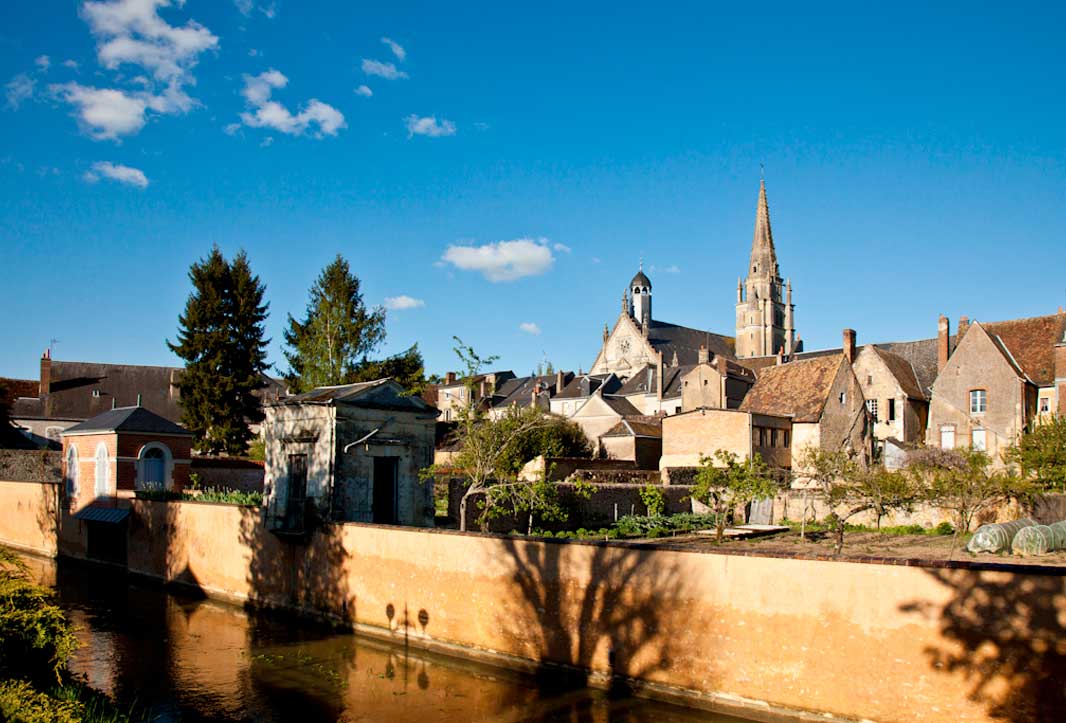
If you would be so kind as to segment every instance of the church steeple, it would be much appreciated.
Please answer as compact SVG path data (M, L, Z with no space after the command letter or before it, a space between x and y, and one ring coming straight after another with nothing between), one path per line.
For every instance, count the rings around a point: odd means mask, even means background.
M787 290L787 298L783 298L785 286L779 272L769 213L765 182L761 178L751 251L747 275L742 287L738 286L737 300L736 351L738 357L769 356L781 351L790 355L794 350L793 310L790 284Z
M749 276L760 275L778 277L778 267L771 226L764 180L760 180L760 187L750 261Z

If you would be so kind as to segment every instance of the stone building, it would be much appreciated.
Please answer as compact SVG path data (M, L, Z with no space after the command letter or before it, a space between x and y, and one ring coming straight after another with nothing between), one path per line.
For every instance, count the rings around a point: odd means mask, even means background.
M769 415L732 409L700 408L664 418L662 422L662 456L660 462L660 470L699 466L701 456L713 457L718 450L729 451L743 460L752 458L757 452L767 464L780 469L790 469L792 465L791 450L791 419L785 416Z
M918 443L924 440L929 408L928 396L921 386L916 372L910 361L899 355L871 344L864 346L857 356L855 364L855 373L860 381L873 428L874 441L882 451L886 442L890 440L903 443Z
M433 462L436 410L419 397L406 394L402 386L388 378L377 381L321 388L268 404L264 430L266 445L265 484L268 525L277 532L304 534L319 520L368 522L432 527L434 520L433 484L420 480L420 472Z
M616 394L623 384L613 373L595 375L591 374L580 374L574 375L561 391L550 399L549 408L551 413L565 417L569 417L575 414L593 394L599 391L604 394Z
M781 352L786 356L797 350L791 283L781 278L774 244L766 195L765 183L761 181L751 253L745 281L737 283L735 354L739 358L769 356Z
M653 470L658 468L662 452L662 418L654 417L625 417L609 430L599 437L600 446L608 459L633 461L637 469Z
M790 419L792 424L790 444L792 464L795 469L805 447L845 452L864 461L868 460L871 450L872 439L862 390L853 368L855 345L848 345L842 354L830 354L806 360L790 362L761 370L755 383L740 406L740 411ZM846 336L854 340L854 331L846 330Z
M112 504L120 497L133 497L135 490L165 490L180 492L188 484L193 434L144 407L123 407L110 410L66 429L62 433L65 498L72 510L92 504Z
M960 321L955 348L951 350L948 323L942 316L940 342L942 367L933 386L926 442L931 445L945 448L970 447L987 451L995 461L1041 413L1048 414L1061 405L1058 379L1064 376L1062 347L1066 315L1061 314L991 323Z

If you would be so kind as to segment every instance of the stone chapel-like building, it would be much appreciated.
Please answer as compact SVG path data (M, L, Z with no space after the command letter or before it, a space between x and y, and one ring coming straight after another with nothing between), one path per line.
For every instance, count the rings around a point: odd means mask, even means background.
M760 181L755 227L746 281L738 280L736 312L736 336L732 337L655 320L652 314L652 283L641 267L622 295L620 315L612 328L604 327L601 348L590 370L590 374L613 374L624 381L648 365L688 366L698 364L703 347L710 357L722 357L732 360L771 356L781 353L786 357L801 350L796 336L790 282L781 280L770 223L765 183Z

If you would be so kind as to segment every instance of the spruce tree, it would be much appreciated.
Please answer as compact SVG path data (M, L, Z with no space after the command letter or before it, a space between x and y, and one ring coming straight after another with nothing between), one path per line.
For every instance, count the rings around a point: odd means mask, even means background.
M338 254L334 261L325 267L311 287L304 321L298 321L290 315L283 337L288 348L284 353L290 367L287 379L297 390L306 391L316 387L348 383L356 380L357 371L366 363L367 355L380 345L385 335L385 311L379 307L368 309L363 300L358 277L353 274L347 261Z
M169 348L185 361L185 370L178 384L182 399L182 421L195 435L195 448L201 452L243 454L252 435L247 425L263 418L254 392L263 386L262 375L266 367L263 323L267 313L267 305L263 303L264 287L250 269L246 255L242 251L229 264L216 245L207 257L191 265L189 273L193 288L179 321L178 344L167 343Z

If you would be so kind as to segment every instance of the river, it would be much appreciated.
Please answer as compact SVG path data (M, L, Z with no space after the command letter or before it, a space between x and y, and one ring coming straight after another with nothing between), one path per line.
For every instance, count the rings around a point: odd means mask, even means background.
M468 660L411 649L286 616L248 612L236 606L174 592L118 572L78 563L30 558L35 577L56 589L60 602L78 628L81 645L70 665L94 687L109 693L124 707L135 705L159 722L228 721L313 722L395 721L405 723L433 723L437 721L577 721L595 723L627 721L743 723L742 719L586 687L554 678L549 680Z

